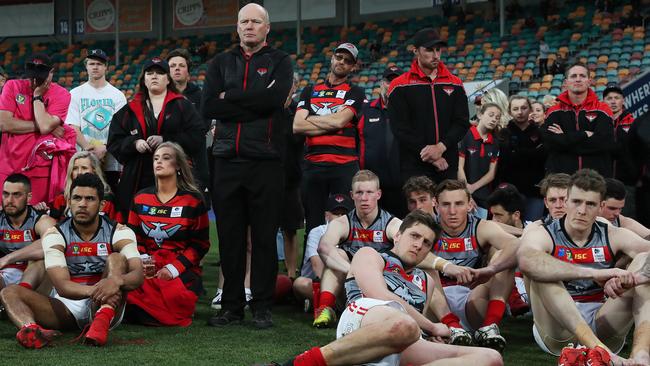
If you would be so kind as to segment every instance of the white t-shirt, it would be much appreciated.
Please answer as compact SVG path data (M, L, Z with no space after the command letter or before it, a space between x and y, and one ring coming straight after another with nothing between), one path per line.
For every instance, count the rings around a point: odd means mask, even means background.
M327 223L314 228L309 232L305 248L303 264L301 270L301 276L304 277L311 278L312 280L316 278L316 275L311 264L310 258L319 255L317 251L318 246L321 238L325 233L327 229Z
M71 99L65 123L78 127L90 144L106 144L108 138L110 123L114 114L127 103L125 96L120 90L109 84L101 88L95 88L87 82L71 90ZM104 160L103 169L106 171L117 171L121 170L121 166L113 156L107 153ZM81 150L81 146L77 146L77 150Z

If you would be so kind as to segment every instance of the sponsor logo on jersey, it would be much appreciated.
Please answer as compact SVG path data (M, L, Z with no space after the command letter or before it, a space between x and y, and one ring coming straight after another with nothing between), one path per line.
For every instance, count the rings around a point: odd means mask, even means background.
M338 90L336 94L336 98L343 99L345 97L346 93L346 91L344 90Z
M108 254L108 252L107 243L98 243L97 246L97 255L100 256L107 256Z
M170 217L175 218L181 217L182 215L182 213L183 207L172 207L172 208L171 212Z
M592 253L594 261L595 262L604 262L606 261L605 252L603 248L602 247L598 247L596 248L592 248Z
M373 242L380 243L378 242L383 242L383 231L373 231Z

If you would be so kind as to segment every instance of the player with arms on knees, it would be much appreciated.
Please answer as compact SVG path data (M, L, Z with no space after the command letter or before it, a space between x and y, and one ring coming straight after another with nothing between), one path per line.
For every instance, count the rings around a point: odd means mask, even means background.
M350 268L350 262L355 254L359 249L368 246L380 252L388 251L393 245L393 237L400 225L400 220L395 218L389 213L379 208L378 204L381 194L378 177L372 172L368 170L361 170L352 177L351 194L355 208L347 214L331 221L319 244L318 252L325 265L321 281L319 299L315 299L319 304L314 313L315 319L313 323L314 327L321 328L333 326L336 322L336 314L334 310L336 295L339 291Z
M55 288L50 298L20 286L10 286L0 291L0 299L4 305L10 320L20 329L16 336L19 343L26 348L42 348L60 334L59 330L90 327L85 335L88 344L103 345L107 340L109 328L120 323L124 300L123 291L131 291L143 283L143 268L136 244L135 234L127 227L115 224L99 213L103 203L104 185L95 174L83 174L73 181L68 205L72 212L72 217L48 230L42 240L46 270Z
M431 297L430 277L415 266L425 258L439 237L441 230L431 215L418 210L407 215L395 235L395 246L388 252L380 253L368 247L361 248L353 258L345 285L348 305L344 311L337 329L337 340L323 347L315 347L287 362L284 366L305 365L350 365L354 364L385 365L503 365L501 356L492 349L448 345L439 343L440 337L448 335L448 331L443 324L430 322L420 313L426 308ZM423 331L432 341L421 338Z
M648 351L650 339L650 274L644 270L650 243L628 230L615 227L595 220L606 191L606 181L595 170L583 169L573 174L570 181L565 216L525 233L518 254L519 266L527 281L534 318L533 335L541 349L556 356L561 354L559 364L569 365L578 364L580 357L586 357L585 363L591 365L649 364ZM625 360L615 354L623 347L627 334L634 323L635 331L630 360ZM615 258L622 253L634 259L627 271L614 268ZM569 343L585 345L589 350L562 349ZM623 293L623 289L636 285L633 289ZM602 284L609 280L603 289Z
M16 173L8 176L3 185L2 194L2 210L0 216L0 289L13 284L18 284L29 289L38 287L44 275L44 268L41 262L37 262L43 259L43 255L40 238L45 234L46 230L52 227L56 224L55 220L46 215L40 214L28 203L31 199L31 183L28 177L20 173ZM38 261L28 267L27 260Z

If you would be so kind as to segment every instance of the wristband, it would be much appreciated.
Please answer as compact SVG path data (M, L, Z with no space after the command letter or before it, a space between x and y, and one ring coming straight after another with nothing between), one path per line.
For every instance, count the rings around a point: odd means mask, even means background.
M443 271L447 264L451 263L450 262L440 257L438 257L434 260L433 265L434 269L439 271ZM442 267L441 269L438 265L440 260L441 261Z
M447 261L447 263L445 263L443 267L441 272L444 274L447 266L450 264L451 264L451 263Z
M43 97L41 96L33 96L33 102L38 101L42 102L43 104L44 102Z

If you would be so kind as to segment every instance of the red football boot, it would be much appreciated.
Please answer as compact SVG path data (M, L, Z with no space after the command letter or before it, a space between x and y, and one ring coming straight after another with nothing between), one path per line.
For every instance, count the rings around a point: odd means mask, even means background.
M596 346L587 352L586 361L586 365L591 366L609 366L611 363L611 357L608 351L600 346Z
M23 347L33 349L39 349L44 347L51 343L52 340L62 334L60 331L45 329L34 323L33 324L25 325L17 332L16 337L17 340Z
M577 348L573 347L573 344L569 344L569 345L563 348L559 357L557 365L560 366L586 366L587 353L590 349L583 347L579 347Z

